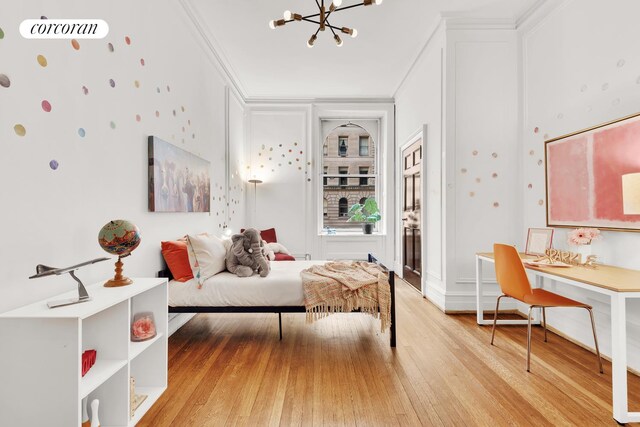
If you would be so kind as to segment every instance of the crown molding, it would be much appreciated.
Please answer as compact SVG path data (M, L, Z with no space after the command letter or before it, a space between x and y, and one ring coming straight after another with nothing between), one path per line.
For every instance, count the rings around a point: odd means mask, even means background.
M331 97L302 97L298 98L294 97L289 98L277 97L250 97L245 100L246 104L250 105L271 104L286 104L290 105L297 104L323 104L338 103L343 104L347 103L360 104L392 104L396 101L391 97Z

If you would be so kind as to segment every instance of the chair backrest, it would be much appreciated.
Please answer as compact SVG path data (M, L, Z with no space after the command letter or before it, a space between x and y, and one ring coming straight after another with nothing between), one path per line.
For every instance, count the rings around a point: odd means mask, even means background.
M496 277L501 289L504 294L522 301L525 294L529 296L532 292L530 283L520 257L515 247L503 244L494 244L494 250Z

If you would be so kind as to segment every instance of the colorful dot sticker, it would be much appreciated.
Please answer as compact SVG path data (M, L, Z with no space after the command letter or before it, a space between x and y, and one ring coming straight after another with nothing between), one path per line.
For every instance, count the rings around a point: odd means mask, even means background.
M26 131L25 127L21 124L16 124L15 126L14 124L14 129L15 133L19 136L24 136L26 135Z
M114 121L111 121L110 123L110 127L111 129L115 129L116 127L116 125Z
M131 44L131 40L129 36L125 36L125 38L124 39L126 44L129 45Z
M55 160L51 160L49 163L50 168L53 170L57 170L59 166L59 163Z
M492 178L497 178L498 176L498 174L497 173L493 173L492 176Z
M604 83L601 88L603 90L601 91L605 91L608 90L609 86L609 84L608 83Z
M530 156L532 156L536 153L535 152L534 150L530 150L529 153Z
M475 149L472 153L473 156L477 156L478 155L478 151L476 150Z
M8 76L4 74L0 74L0 86L4 87L5 88L9 88L11 83L9 78Z
M38 62L40 66L45 67L48 65L47 59L42 55L38 55L37 58L37 62Z
M145 62L144 58L141 58L140 61L141 66L145 66Z
M185 112L185 107L183 106L181 106L181 111L184 112Z
M114 88L116 84L114 80L113 79L109 79L109 85L113 88Z
M173 115L175 118L176 114L176 110L173 110Z
M533 186L530 182L528 185L528 189L532 189L533 187Z
M493 151L492 156L493 158L497 158L498 156L498 154L494 152Z
M159 87L156 88L157 93L160 93L161 91Z
M475 195L475 192L471 191L470 193L469 191L469 196L472 197L476 196Z
M170 86L168 85L166 86L167 92L170 92Z
M0 26L0 39L3 39L4 37L4 32Z
M476 183L480 183L481 181L481 179L482 178L478 177L475 179Z
M540 158L537 163L539 166L542 166L543 162L542 158L541 160Z
M134 86L137 88L141 87L140 86L140 82L137 80L134 81Z
M43 100L41 104L42 108L45 112L50 112L52 108L50 102L46 100Z
M89 94L89 90L86 86L82 86L82 90L84 94L84 95L88 95Z
M538 134L537 133L539 132L539 128L537 127L534 128L534 133Z
M463 174L467 173L467 169L466 168L462 168L461 171L462 175Z
M80 45L78 41L76 39L72 39L71 42L72 47L76 50L78 50L80 49Z
M617 63L617 67L619 68L623 67L626 63L627 62L623 59L620 59Z
M499 203L498 202L494 202L493 205L494 208L498 208L499 207Z
M542 206L544 203L544 202L541 198L538 202L538 205Z
M86 133L84 128L79 128L78 131L78 135L81 137L85 137Z
M158 117L160 116L160 113L157 109L155 112L155 116Z
M108 51L110 52L114 52L114 47L112 43L108 43L107 48L108 46Z
M137 122L140 122L141 120L141 116L138 114L136 114L135 118Z
M586 92L588 88L588 85L584 84L583 84L580 89L581 92Z

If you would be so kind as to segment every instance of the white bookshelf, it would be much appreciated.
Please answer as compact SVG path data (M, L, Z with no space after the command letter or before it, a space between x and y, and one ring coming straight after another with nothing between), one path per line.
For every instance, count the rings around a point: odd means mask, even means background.
M0 315L0 425L28 425L79 426L81 417L81 400L88 395L88 401L100 399L99 418L103 426L134 426L165 391L167 386L168 289L166 279L139 278L131 285L118 288L104 288L101 282L86 287L93 300L81 304L49 309L44 300ZM130 342L130 326L134 313L153 312L158 335L149 341ZM132 375L136 382L136 394L146 394L147 398L130 418L129 379ZM96 362L83 378L81 375L81 353L89 348L97 351ZM55 300L74 296L74 291L46 299Z

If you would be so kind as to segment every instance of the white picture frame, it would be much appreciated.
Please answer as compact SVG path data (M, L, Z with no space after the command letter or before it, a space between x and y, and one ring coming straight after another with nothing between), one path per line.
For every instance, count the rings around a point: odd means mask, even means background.
M554 230L553 228L529 228L527 238L525 250L525 254L530 255L544 255L546 250L551 248Z

